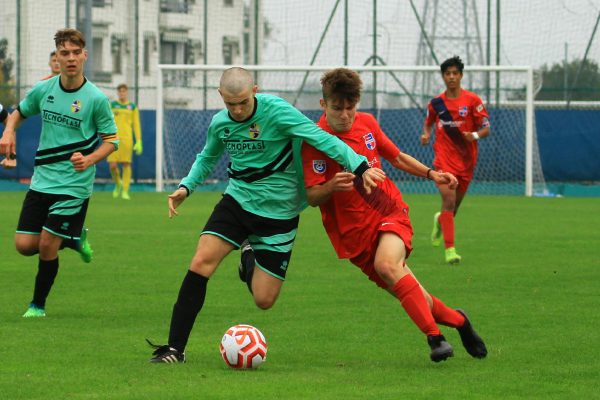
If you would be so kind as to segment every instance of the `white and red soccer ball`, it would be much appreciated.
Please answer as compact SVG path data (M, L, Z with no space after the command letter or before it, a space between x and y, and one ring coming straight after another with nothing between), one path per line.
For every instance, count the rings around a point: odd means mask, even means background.
M231 327L225 333L221 340L220 347L220 351L223 359L229 367L239 369L256 368L266 360L267 347L267 343L263 334L256 328L250 325L240 324Z

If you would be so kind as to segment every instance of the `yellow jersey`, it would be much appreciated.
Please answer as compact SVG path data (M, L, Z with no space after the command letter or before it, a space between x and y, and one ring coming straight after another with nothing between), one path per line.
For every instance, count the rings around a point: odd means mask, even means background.
M120 141L119 149L108 156L107 162L131 162L133 149L134 137L136 142L141 141L141 127L140 123L139 110L135 103L131 102L122 103L118 101L112 101L111 106L117 128L117 134Z

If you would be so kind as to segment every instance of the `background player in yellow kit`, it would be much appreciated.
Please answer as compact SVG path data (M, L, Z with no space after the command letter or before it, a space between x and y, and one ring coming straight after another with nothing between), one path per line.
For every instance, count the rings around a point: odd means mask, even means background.
M114 115L117 128L117 132L120 142L119 149L110 155L107 159L109 163L110 172L115 184L115 188L113 191L113 197L116 198L120 196L126 200L130 200L129 189L131 181L131 164L133 151L139 156L142 152L141 128L139 114L139 110L136 104L128 100L128 86L124 83L117 86L118 100L111 103L111 107ZM119 164L121 165L122 173L119 169Z

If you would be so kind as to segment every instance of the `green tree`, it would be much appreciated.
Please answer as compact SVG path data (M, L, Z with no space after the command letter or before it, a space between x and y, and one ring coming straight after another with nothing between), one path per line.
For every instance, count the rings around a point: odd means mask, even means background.
M542 76L542 87L536 98L538 100L567 100L568 97L572 101L591 101L600 99L600 70L598 64L592 60L586 60L582 63L580 59L576 59L571 62L564 65L564 63L556 63L551 66L545 65L541 68ZM565 80L567 84L565 88Z
M14 87L12 80L11 74L14 63L12 59L8 57L8 42L6 38L0 38L0 103L6 106L12 106L16 104L17 100L15 96Z

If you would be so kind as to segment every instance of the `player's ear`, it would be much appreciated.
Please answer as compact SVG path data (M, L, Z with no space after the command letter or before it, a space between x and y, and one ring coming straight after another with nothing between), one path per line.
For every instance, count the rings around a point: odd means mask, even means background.
M258 86L256 85L254 85L252 90L253 94L256 94L258 89Z
M324 99L322 97L319 102L320 102L320 105L323 111L325 111L326 107L326 103Z

